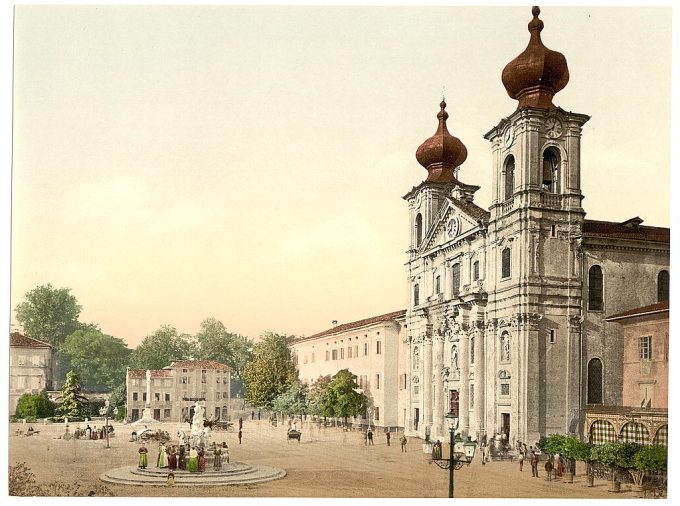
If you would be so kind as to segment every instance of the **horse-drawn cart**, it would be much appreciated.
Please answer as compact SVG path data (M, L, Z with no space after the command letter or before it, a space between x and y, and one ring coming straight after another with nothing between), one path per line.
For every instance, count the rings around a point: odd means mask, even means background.
M301 431L299 431L295 429L289 429L287 432L287 440L296 439L299 443L301 439Z

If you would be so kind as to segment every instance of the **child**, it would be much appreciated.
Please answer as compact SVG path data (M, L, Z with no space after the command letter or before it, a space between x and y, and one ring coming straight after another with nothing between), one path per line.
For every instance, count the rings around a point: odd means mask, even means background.
M174 479L175 477L173 472L169 472L167 476L167 480L166 485L169 487L173 487L175 483L174 484Z

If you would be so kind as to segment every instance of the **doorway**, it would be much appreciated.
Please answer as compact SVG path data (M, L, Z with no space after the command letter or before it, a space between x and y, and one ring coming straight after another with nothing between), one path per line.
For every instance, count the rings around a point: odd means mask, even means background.
M415 425L414 430L418 431L419 417L419 408L415 408L414 425Z
M505 435L505 437L506 441L510 441L510 414L508 413L501 413L501 433Z

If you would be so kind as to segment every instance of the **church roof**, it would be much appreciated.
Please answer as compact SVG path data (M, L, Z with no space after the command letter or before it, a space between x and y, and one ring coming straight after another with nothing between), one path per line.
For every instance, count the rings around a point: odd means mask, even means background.
M490 217L490 213L484 209L472 202L460 199L451 198L455 204L468 214L479 221L488 224Z
M602 237L609 238L661 242L670 243L670 229L663 227L655 227L638 225L643 220L633 219L621 223L595 220L584 220L583 227L583 233L584 237Z
M630 318L633 317L668 312L669 310L669 301L664 301L653 304L633 309L607 317L605 320L610 321Z
M405 309L384 314L348 323L337 325L331 328L316 334L310 336L297 338L292 342L297 342L305 340L310 340L346 331L357 329L377 323L395 320L405 316L406 311Z
M52 346L48 343L27 337L17 332L12 332L14 333L10 333L10 347L40 348L52 348Z

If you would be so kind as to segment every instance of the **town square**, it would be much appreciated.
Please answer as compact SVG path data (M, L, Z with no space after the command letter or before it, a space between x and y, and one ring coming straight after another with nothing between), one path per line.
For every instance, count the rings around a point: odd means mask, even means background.
M8 487L10 496L166 497L655 499L669 497L670 309L670 232L671 14L670 7L493 7L17 4L13 13L13 97L8 370Z

